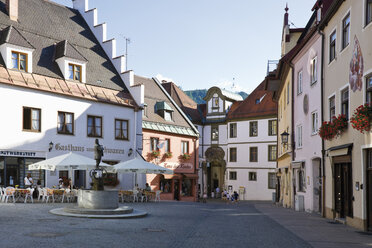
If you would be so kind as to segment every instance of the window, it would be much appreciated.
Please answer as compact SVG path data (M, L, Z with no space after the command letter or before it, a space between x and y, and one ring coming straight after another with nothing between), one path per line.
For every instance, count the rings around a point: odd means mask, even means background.
M346 17L343 19L342 24L342 49L343 49L349 44L350 40L349 35L350 37L350 13L348 13Z
M173 112L169 111L164 110L164 119L167 121L172 121L172 113Z
M73 64L69 64L69 76L68 78L72 80L76 80L81 82L81 71L82 73L81 66L79 65Z
M191 179L184 179L182 180L181 195L184 196L192 196L193 184Z
M23 130L30 131L40 132L41 130L41 111L40 109L25 107L23 107Z
M289 86L290 86L288 82L287 84L287 106L289 104L290 98L290 90Z
M142 112L142 117L147 117L147 108L148 110L147 105L144 105Z
M12 51L12 68L18 70L27 72L27 54L18 52Z
M312 134L317 134L318 130L318 114L317 112L313 112L312 115Z
M258 162L258 147L250 147L250 157L249 161L252 162Z
M170 139L165 139L165 152L170 152L171 151L170 148Z
M88 137L102 137L102 117L94 116L88 116L87 127L87 131Z
M333 97L329 98L329 111L330 117L329 115L330 122L335 115L336 115L335 112L335 96L331 96Z
M297 137L297 148L301 148L302 146L302 126L300 125L298 126L297 127L297 131L296 135Z
M214 141L218 140L218 126L212 126L211 129L211 139Z
M268 148L268 161L276 161L277 157L277 146L275 145L269 145Z
M329 62L331 62L335 59L336 55L336 31L334 31L331 35L330 37L329 50L330 48L329 53L330 59L329 57Z
M372 76L370 76L366 78L366 103L371 104L372 104Z
M158 147L159 143L159 138L157 138L151 137L150 140L150 151L159 151L159 145Z
M250 134L251 138L253 136L257 136L258 134L258 122L256 121L251 121L250 124Z
M229 180L237 180L237 172L233 171L230 171L229 174Z
M74 119L74 115L73 113L61 112L59 110L58 115L57 132L60 134L73 134L74 130L74 125L73 127Z
M115 119L115 139L124 140L128 140L128 121L126 120Z
M268 130L268 134L269 136L273 136L277 135L277 120L269 120L268 123L269 127Z
M230 126L230 138L236 138L237 136L237 124L235 123L231 123Z
M303 72L302 69L299 73L298 71L297 84L297 93L298 95L302 93L303 90L302 87L303 89L302 84L302 80Z
M236 162L237 160L237 148L230 148L230 160L228 161L232 162Z
M255 172L249 172L249 181L257 181L257 173Z
M164 176L161 176L160 185L160 190L164 193L171 193L172 191L172 180L170 179L164 179Z
M349 116L349 89L347 88L341 91L341 114L345 115L348 120Z
M305 176L304 171L305 170L302 169L298 170L298 191L301 192L305 192Z
M268 176L268 188L271 189L276 189L276 173L270 173L269 171Z
M311 84L314 84L317 80L317 57L315 57L311 60L310 65L310 76Z
M366 25L370 23L372 20L372 0L366 0Z
M184 154L188 154L189 152L189 142L187 141L182 141L181 144L181 153Z
M218 96L214 96L213 98L212 96L212 108L219 108L219 97Z

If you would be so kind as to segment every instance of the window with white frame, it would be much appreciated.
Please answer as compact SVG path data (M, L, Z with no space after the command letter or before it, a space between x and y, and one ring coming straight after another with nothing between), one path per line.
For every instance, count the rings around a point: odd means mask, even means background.
M302 70L298 72L297 81L297 93L298 95L302 93L303 89L301 88L303 88L302 81L303 76L303 72Z
M298 125L300 126L297 126L297 130L296 134L297 140L297 148L302 148L302 125Z
M317 112L313 112L312 115L311 120L312 118L312 134L316 134L318 131L318 114Z
M237 180L237 172L235 171L230 171L229 174L229 180Z
M366 103L368 104L372 104L372 75L371 75L366 78Z
M268 175L268 188L271 189L275 189L276 187L276 173L269 172Z
M343 49L349 44L350 40L350 14L349 12L343 20L342 23L342 49Z
M332 121L332 118L336 115L335 112L335 96L333 96L329 98L329 120Z
M335 31L330 35L329 42L329 62L331 62L335 59L336 55L336 31Z
M315 84L313 83L317 82L317 57L315 57L311 60L310 65L310 78L311 84Z
M368 25L372 20L372 0L366 0L366 21L365 25Z
M237 136L237 123L230 123L230 138L236 138Z
M349 119L349 89L348 87L341 91L341 113L343 116L344 114L346 118Z

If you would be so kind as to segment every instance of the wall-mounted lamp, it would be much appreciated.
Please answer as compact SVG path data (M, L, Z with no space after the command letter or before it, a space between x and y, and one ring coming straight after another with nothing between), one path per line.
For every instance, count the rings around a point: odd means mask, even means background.
M52 141L49 143L49 151L50 153L53 148L53 144L54 145Z
M133 153L133 149L131 147L128 151L128 156L130 157Z
M288 142L289 132L288 134L285 130L281 135L282 144L288 144Z

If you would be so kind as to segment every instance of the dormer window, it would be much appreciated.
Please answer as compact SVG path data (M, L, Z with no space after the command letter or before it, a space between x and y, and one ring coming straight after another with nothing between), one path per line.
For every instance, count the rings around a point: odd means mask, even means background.
M162 101L163 102L157 102L155 105L155 112L160 115L160 116L164 118L164 120L168 121L172 121L173 120L172 116L173 110L166 102Z
M32 73L32 54L35 49L17 29L12 26L10 26L1 31L0 46L0 52L5 64L8 69L14 69L19 71Z
M217 96L213 96L212 101L212 108L219 108L219 97Z
M60 42L55 45L55 60L59 67L63 75L66 80L72 80L81 82L86 83L86 67L87 61L83 55L73 46L66 40Z
M27 72L27 54L19 52L13 51L12 52L12 68L18 70Z
M81 79L82 69L80 65L72 64L70 62L69 67L69 79L71 80L75 80L81 82Z

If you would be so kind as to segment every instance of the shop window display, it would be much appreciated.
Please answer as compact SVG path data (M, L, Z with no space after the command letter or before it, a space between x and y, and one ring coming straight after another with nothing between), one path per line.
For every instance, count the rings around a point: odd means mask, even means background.
M160 182L160 190L164 193L171 193L172 191L172 180L168 179L162 179Z

